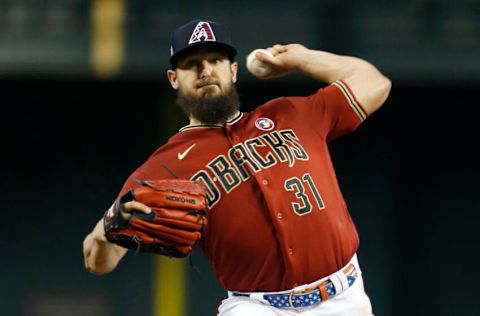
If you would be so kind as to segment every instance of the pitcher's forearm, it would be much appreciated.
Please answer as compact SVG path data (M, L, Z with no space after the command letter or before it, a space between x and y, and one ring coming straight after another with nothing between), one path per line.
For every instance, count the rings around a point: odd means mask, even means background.
M258 59L270 65L274 70L268 75L261 78L266 79L280 77L291 72L299 71L319 81L331 84L336 81L341 80L345 82L348 86L357 100L368 114L375 112L384 102L388 96L391 88L391 83L389 79L380 72L377 68L367 61L357 57L341 55L319 50L309 49L302 45L298 44L290 44L286 45L278 45L268 48L269 52L275 57L270 57L265 54L259 54Z
M377 74L381 74L375 67L365 60L359 58L335 54L324 51L314 50L306 50L305 53L300 56L301 60L299 63L299 70L315 79L328 83L331 83L337 80L343 80L359 73L370 72Z
M308 50L302 57L303 60L300 64L300 70L315 79L329 83L339 80L346 82L359 102L368 114L375 112L385 101L390 91L391 83L377 68L368 62L359 58L334 54L322 51Z

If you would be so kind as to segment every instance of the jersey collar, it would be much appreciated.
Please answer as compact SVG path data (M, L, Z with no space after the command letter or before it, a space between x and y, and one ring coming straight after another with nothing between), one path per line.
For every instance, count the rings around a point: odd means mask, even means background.
M180 133L182 131L193 129L204 128L220 128L224 126L225 125L217 124L199 124L197 125L187 125L179 129ZM230 125L232 125L239 121L243 116L243 112L238 111L238 112L232 119L228 120L225 124Z

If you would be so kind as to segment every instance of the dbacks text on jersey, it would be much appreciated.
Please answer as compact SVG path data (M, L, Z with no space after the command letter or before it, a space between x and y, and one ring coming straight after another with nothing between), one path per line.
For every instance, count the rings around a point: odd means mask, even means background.
M207 189L208 208L212 208L221 199L221 191L217 183L222 187L224 192L229 193L242 183L250 178L252 172L257 173L281 163L288 163L289 167L293 167L296 160L308 161L309 157L293 130L287 128L286 130L274 131L249 139L230 148L226 154L218 155L207 164L205 168L194 174L190 179L203 181Z

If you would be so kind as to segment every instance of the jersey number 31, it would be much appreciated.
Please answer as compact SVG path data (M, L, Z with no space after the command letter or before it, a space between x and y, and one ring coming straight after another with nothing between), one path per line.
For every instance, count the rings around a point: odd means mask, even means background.
M297 215L301 216L310 213L312 210L312 205L304 184L306 183L317 204L320 209L324 209L325 206L321 197L309 173L305 173L300 180L298 177L293 177L286 180L284 185L286 190L294 192L295 196L298 200L297 202L291 202L293 210Z

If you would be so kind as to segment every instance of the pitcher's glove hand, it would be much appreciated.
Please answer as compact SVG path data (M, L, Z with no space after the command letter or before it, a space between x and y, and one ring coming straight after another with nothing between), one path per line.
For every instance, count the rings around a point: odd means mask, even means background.
M184 257L190 254L193 245L200 239L202 231L207 222L205 217L206 211L206 192L202 182L186 180L174 179L170 180L139 181L142 186L131 190L118 199L110 209L104 214L104 227L107 240L123 247L141 252L149 252L172 257ZM125 211L124 202L135 201L148 206L153 211L149 214L134 210L130 212Z

